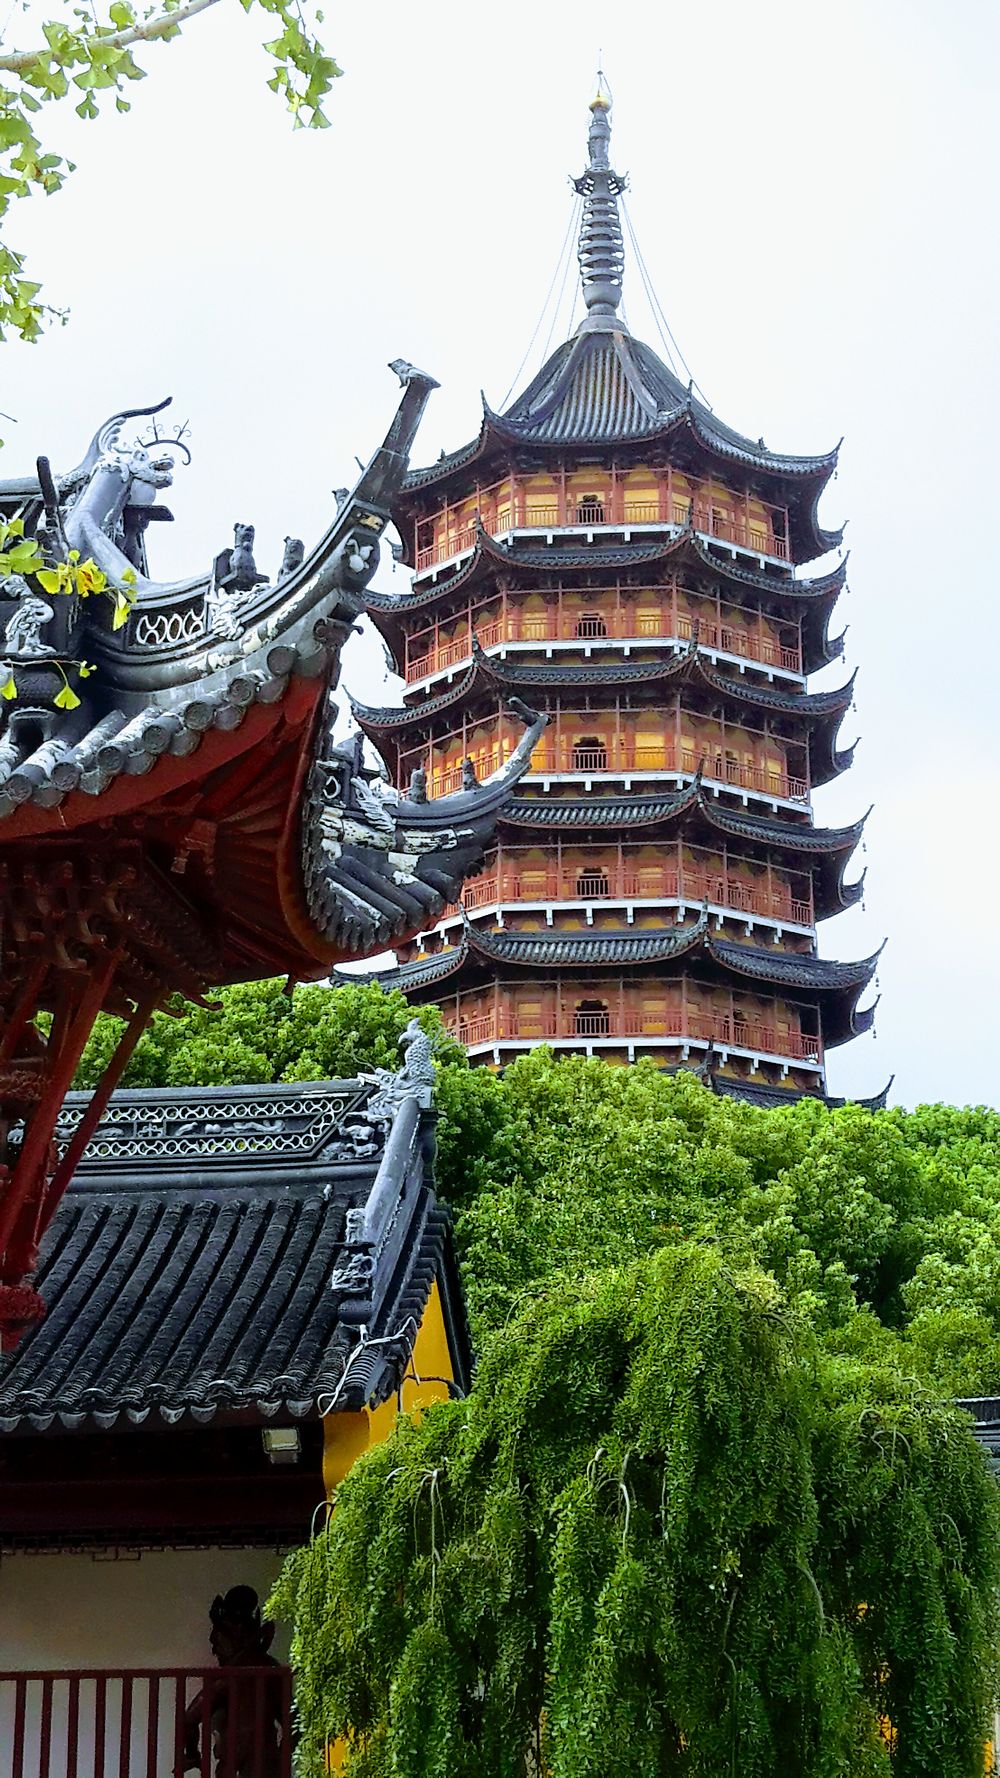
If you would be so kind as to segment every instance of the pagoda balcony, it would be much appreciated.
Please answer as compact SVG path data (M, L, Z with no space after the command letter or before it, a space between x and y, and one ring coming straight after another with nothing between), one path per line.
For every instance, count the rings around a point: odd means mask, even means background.
M598 745L547 739L547 735L533 753L528 777L555 778L633 777L646 775L693 776L701 764L706 787L755 794L772 801L777 800L800 804L809 803L809 781L766 761L720 757L679 744L669 735L659 745L630 744L619 736ZM436 797L461 789L463 768L460 759L444 765L432 760L428 770L428 792ZM474 757L480 778L500 769L509 755L498 745L478 751ZM426 756L411 763L426 763Z
M560 593L549 610L524 610L522 600L503 594L500 611L477 619L473 610L458 634L443 633L439 625L407 637L404 665L404 679L408 686L469 664L474 640L484 649L541 647L551 654L553 643L591 655L595 647L660 644L687 645L696 634L699 646L737 662L751 661L769 671L803 677L803 657L800 637L794 632L779 638L760 611L705 601L703 613L668 588L630 589L626 600L613 588L588 590L586 607L577 596L571 605Z
M639 1005L613 987L605 999L593 992L559 1009L527 1010L503 1002L481 1011L441 1002L446 1028L471 1052L506 1045L529 1047L543 1042L576 1048L612 1049L620 1047L706 1049L710 1043L717 1049L775 1063L784 1069L797 1065L820 1070L824 1064L822 1038L764 1020L740 1017L739 1012L703 1010L685 1004Z
M768 867L755 882L734 869L681 860L640 864L624 847L618 859L541 867L520 862L515 851L494 856L480 875L467 881L461 901L467 912L517 904L596 903L649 901L711 906L741 919L813 929L814 909L807 877L802 876L799 896Z
M790 558L787 508L773 507L722 488L691 494L675 470L649 472L650 486L632 492L624 475L606 472L588 476L586 493L573 488L568 477L547 494L539 492L537 479L515 475L476 491L474 496L456 506L444 506L415 523L414 556L417 576L429 572L475 548L477 522L496 540L524 531L563 532L580 535L668 527L677 532L689 524L704 538L783 563Z
M292 1778L292 1687L288 1667L258 1667L0 1672L0 1746L7 1748L9 1778L158 1778L187 1769L199 1778Z

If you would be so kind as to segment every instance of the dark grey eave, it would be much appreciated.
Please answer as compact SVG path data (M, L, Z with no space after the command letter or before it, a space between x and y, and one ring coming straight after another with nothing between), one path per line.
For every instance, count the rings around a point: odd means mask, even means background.
M433 1281L441 1278L447 1318L460 1337L455 1357L459 1382L468 1381L468 1336L445 1256L450 1224L433 1191L433 1116L405 1098L372 1154L354 1152L373 1087L358 1080L307 1085L132 1092L116 1095L44 1241L39 1279L49 1312L0 1363L0 1434L53 1434L122 1427L312 1418L326 1407L359 1408L370 1396L383 1400L401 1380ZM81 1113L86 1095L70 1095L64 1137ZM358 1353L361 1327L385 1344Z
M546 934L493 930L466 922L461 941L425 958L419 958L373 976L386 989L398 988L409 993L423 992L459 975L468 966L540 971L598 972L609 969L655 970L658 965L690 964L713 980L744 980L749 992L786 991L814 996L823 1009L824 1042L833 1046L870 1029L876 1006L859 1010L857 1001L875 974L881 950L864 959L848 963L724 940L714 932L706 909L695 922L657 929L645 928L614 932L552 931Z

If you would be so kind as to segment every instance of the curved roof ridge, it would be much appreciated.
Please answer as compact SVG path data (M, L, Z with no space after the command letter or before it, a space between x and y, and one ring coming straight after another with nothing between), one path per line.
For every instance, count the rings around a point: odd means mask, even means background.
M726 809L714 799L701 792L699 798L702 810L709 822L723 831L738 833L747 837L757 832L762 839L774 837L779 843L789 843L797 849L808 849L802 842L807 838L816 849L853 851L861 837L871 809L856 822L841 828L817 828L809 824L797 825L787 821L781 822L739 811Z
M522 663L515 660L501 661L486 653L475 639L472 645L473 664L479 666L483 675L499 685L538 687L595 683L607 684L647 683L696 676L715 692L760 707L816 719L844 713L851 703L857 668L845 685L829 691L788 693L720 672L703 658L695 635L682 649L653 661L586 664L572 662ZM462 695L472 687L471 673L461 683ZM424 714L429 705L408 710L410 715Z
M575 954L565 959L568 966L577 966L582 960L595 964L604 963L665 961L684 955L707 937L709 918L704 907L695 922L659 929L641 929L631 933L572 932L566 933L542 933L494 932L472 925L465 919L465 940L469 949L488 959L507 962L532 964L535 960L534 952L544 950L548 963L559 964L561 958L548 955L553 946L565 941Z

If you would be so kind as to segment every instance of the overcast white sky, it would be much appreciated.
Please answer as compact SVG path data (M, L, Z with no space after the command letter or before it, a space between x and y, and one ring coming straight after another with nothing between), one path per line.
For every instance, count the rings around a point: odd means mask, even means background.
M0 384L6 474L28 468L41 450L66 469L107 412L174 394L177 418L190 418L196 459L170 495L178 523L154 531L154 572L168 577L199 569L230 539L234 519L256 523L259 564L273 572L286 532L312 539L328 522L330 493L377 444L397 398L386 360L404 355L440 379L416 449L418 462L465 442L478 428L480 387L501 403L538 319L570 214L567 174L581 171L598 49L615 93L613 161L631 175L630 209L654 284L688 362L722 419L784 451L823 451L845 434L840 473L824 500L825 523L848 521L852 590L839 609L850 626L847 670L858 664L856 766L815 800L818 823L842 823L876 803L868 828L866 905L824 926L826 955L862 956L888 934L876 1035L833 1054L831 1090L864 1095L896 1073L894 1100L999 1101L994 1020L1000 998L997 890L997 496L1000 412L996 334L999 10L994 0L839 0L717 0L711 8L510 1L489 11L453 0L331 9L325 31L346 73L330 97L331 130L297 134L269 91L256 21L225 0L171 45L149 50L131 115L85 126L53 108L48 140L80 163L62 196L23 207L11 235L70 319L35 348L6 347ZM345 680L361 697L393 702L377 644L356 642L345 660ZM658 346L636 267L628 267L625 297L632 329ZM520 380L537 368L544 330ZM813 684L839 683L840 664Z

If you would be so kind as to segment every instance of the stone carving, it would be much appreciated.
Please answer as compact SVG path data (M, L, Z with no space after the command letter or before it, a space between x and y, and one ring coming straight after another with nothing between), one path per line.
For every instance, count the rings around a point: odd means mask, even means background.
M305 1095L277 1086L261 1088L253 1097L234 1091L231 1100L199 1100L197 1094L181 1092L175 1097L155 1095L149 1103L138 1106L111 1102L89 1147L84 1166L115 1161L170 1164L188 1158L221 1158L253 1152L278 1160L327 1154L336 1159L341 1138L350 1152L352 1133L344 1124L345 1114L362 1107L360 1095L319 1091ZM61 1116L56 1131L57 1143L64 1148L82 1114L75 1107Z
M354 1295L366 1295L374 1274L375 1262L373 1253L359 1250L347 1255L344 1264L334 1269L330 1276L330 1289Z
M284 549L277 580L282 580L295 571L303 563L305 550L303 540L288 536L284 540Z
M365 1120L371 1124L390 1123L404 1100L410 1097L415 1097L422 1108L429 1108L435 1078L433 1058L434 1042L423 1029L416 1017L409 1022L398 1040L404 1052L403 1066L397 1071L377 1069L371 1074L362 1074L361 1079L374 1081L376 1089L363 1114Z
M237 591L249 591L266 581L267 576L257 570L253 552L255 526L237 523L234 527L234 546L230 554L229 578Z
M4 640L5 651L9 656L24 659L52 658L57 652L41 640L41 630L54 619L54 610L47 600L31 591L23 577L14 575L3 581L0 591L5 597L16 599L17 603L7 622Z

